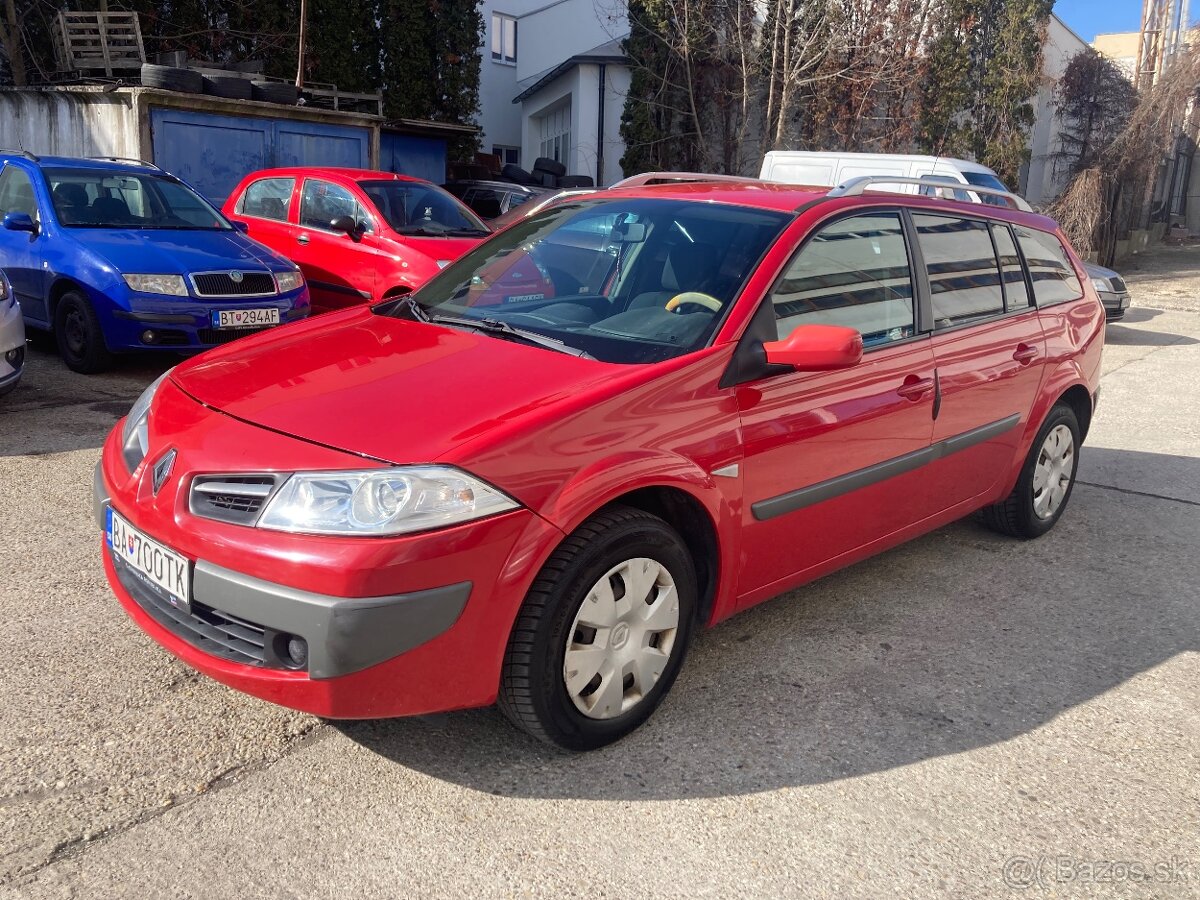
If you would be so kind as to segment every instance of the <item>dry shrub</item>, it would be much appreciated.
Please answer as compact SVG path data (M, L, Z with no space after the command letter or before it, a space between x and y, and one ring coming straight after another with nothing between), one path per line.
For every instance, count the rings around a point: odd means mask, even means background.
M1065 235L1081 254L1095 251L1093 242L1105 210L1104 178L1099 168L1094 167L1080 171L1047 210L1048 214L1057 220Z

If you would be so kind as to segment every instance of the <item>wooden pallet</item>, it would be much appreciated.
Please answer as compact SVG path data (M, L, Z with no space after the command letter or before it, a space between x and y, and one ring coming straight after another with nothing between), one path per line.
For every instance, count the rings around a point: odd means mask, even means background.
M139 69L145 61L144 46L137 14L130 12L58 12L58 26L60 37L60 65L63 70L73 72L101 72L110 77L117 71Z

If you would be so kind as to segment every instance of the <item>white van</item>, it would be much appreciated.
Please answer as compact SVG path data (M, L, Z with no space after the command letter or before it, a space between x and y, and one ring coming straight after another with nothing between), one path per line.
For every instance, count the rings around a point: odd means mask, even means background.
M760 174L762 180L794 184L834 187L858 176L894 175L907 178L922 177L1002 190L1008 190L993 170L980 164L959 159L919 155L786 151L773 151L766 153ZM904 185L896 184L895 189L903 193L931 192L930 188L910 184ZM964 195L958 199L975 199Z

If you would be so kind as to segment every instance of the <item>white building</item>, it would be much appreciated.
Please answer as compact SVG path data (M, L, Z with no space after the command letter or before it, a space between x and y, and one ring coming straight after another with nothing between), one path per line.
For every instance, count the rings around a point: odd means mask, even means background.
M1057 87L1071 60L1076 54L1088 49L1088 44L1066 25L1057 15L1051 14L1043 50L1043 68L1040 85L1034 99L1035 121L1030 137L1031 159L1022 170L1019 191L1031 204L1046 203L1053 199L1065 185L1066 174L1056 168L1056 155L1061 149L1062 121L1057 109Z
M625 149L618 130L631 75L619 46L629 32L624 4L603 0L484 0L482 7L485 25L480 90L483 150L499 154L505 162L531 169L537 157L549 157L564 164L569 175L589 175L603 186L622 178L619 161Z

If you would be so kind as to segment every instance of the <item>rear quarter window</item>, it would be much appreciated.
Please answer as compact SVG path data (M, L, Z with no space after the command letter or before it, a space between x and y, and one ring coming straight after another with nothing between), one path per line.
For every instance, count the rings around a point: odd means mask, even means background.
M1055 235L1015 225L1014 229L1029 272L1036 302L1039 307L1076 300L1083 296L1083 290L1066 250Z

